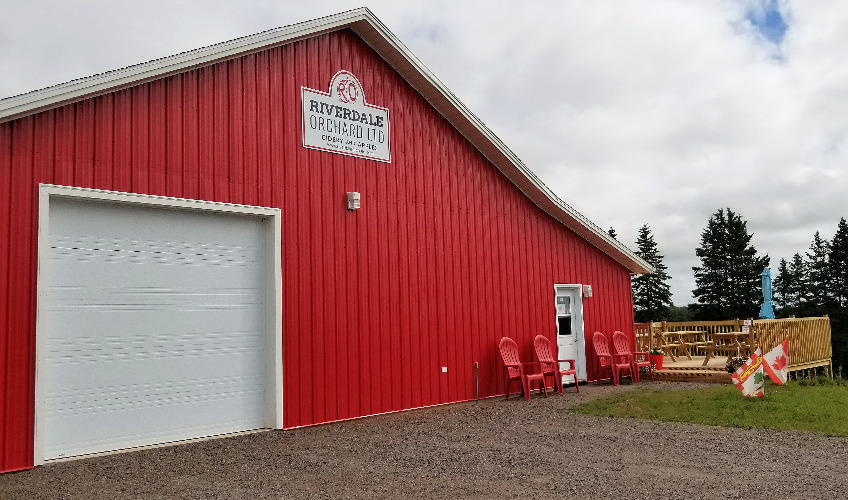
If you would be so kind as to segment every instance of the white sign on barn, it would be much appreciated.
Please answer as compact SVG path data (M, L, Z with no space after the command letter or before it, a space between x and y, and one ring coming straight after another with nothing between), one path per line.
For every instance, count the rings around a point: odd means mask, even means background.
M334 75L330 83L329 94L302 87L303 143L304 148L315 149L391 163L390 150L389 113L388 109L366 103L364 91L360 82L352 73L342 70Z

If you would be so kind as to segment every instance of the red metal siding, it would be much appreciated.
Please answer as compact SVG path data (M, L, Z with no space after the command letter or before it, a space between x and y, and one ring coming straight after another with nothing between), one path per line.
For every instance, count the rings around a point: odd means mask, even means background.
M12 352L12 318L10 314L10 295L12 291L11 281L12 239L10 219L12 139L9 128L0 128L0 427L7 429L12 418L11 404L25 404L29 400L24 395L16 393L8 387L10 375L24 373L30 361L23 352ZM9 436L9 431L0 431L0 471L13 470L26 466L25 449L18 449L19 444ZM16 333L17 336L33 335L30 331ZM25 434L27 428L23 427L18 430L18 434ZM18 366L17 371L12 371L12 366Z
M629 272L537 208L355 35L347 30L298 42L87 100L0 125L0 232L0 329L0 400L0 472L32 465L37 199L39 182L276 207L282 208L284 425L292 427L474 398L474 362L480 362L480 396L492 396L504 392L496 346L504 334L516 339L529 360L533 335L554 333L553 284L560 283L592 284L594 297L584 300L587 341L594 330L633 332ZM368 102L391 109L391 165L301 148L300 86L325 91L332 75L345 68L361 78ZM346 191L362 192L362 209L353 213L344 209ZM589 355L589 377L598 372Z

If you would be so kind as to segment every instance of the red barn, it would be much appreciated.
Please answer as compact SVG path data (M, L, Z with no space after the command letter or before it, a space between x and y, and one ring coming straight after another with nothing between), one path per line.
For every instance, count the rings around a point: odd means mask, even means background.
M632 335L631 273L650 272L650 266L558 198L367 9L360 9L89 77L0 101L0 429L0 471L23 469L56 459L263 428L290 428L460 401L505 393L496 347L502 335L516 339L529 361L533 336L543 333L580 359L580 378L597 379L597 368L583 341L584 332L622 330Z

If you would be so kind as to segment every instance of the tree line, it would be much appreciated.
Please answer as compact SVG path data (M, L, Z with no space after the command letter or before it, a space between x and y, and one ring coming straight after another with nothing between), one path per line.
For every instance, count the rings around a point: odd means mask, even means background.
M746 220L728 208L713 213L701 233L700 245L694 250L702 264L692 268L696 285L692 292L696 302L685 307L674 307L669 282L671 278L648 223L640 227L636 242L637 254L656 269L653 274L637 275L632 278L635 322L659 321L716 320L757 318L762 304L762 270L770 265L769 255L760 256L751 243L753 234L748 231ZM848 239L848 223L841 217L833 238L825 239L816 231L808 251L794 255L789 261L781 258L773 280L773 298L776 318L830 316L831 323L834 366L848 366Z

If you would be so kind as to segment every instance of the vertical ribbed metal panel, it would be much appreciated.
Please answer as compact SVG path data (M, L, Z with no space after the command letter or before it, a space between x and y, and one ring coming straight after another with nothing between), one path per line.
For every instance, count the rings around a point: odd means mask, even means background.
M0 124L0 294L0 377L0 453L0 472L32 465L37 199L39 182L275 207L282 209L284 426L292 427L474 398L474 362L480 362L480 396L501 394L504 389L496 347L501 336L515 337L528 360L534 335L554 333L553 283L592 284L594 297L584 300L587 341L594 330L633 332L629 272L563 227L533 204L357 37L347 30L293 43ZM300 86L326 91L331 75L344 68L361 78L367 101L391 109L392 163L388 164L305 149L301 146ZM345 209L345 192L362 192L362 208L354 213ZM598 371L589 355L589 378Z
M35 291L34 287L35 263L35 238L36 190L33 186L34 166L33 158L35 149L34 136L35 117L30 116L17 121L14 127L2 133L12 141L7 149L10 159L5 161L9 186L7 201L9 207L8 232L8 253L2 257L8 266L8 286L5 306L3 339L5 366L3 374L4 398L3 445L1 470L14 470L31 466L33 439L33 394L34 386L32 362Z
M12 352L11 347L13 334L10 311L10 294L20 289L13 289L10 278L12 263L11 203L12 133L11 127L0 127L0 423L4 430L8 428L13 411L11 405L29 404L30 399L24 394L17 394L8 387L10 374L17 374L28 368L29 362L18 352ZM25 457L25 444L20 441L30 438L27 427L22 427L14 435L8 431L0 431L0 472L26 467L28 461ZM32 336L32 329L26 329L14 335L18 336ZM22 436L17 441L14 436Z

